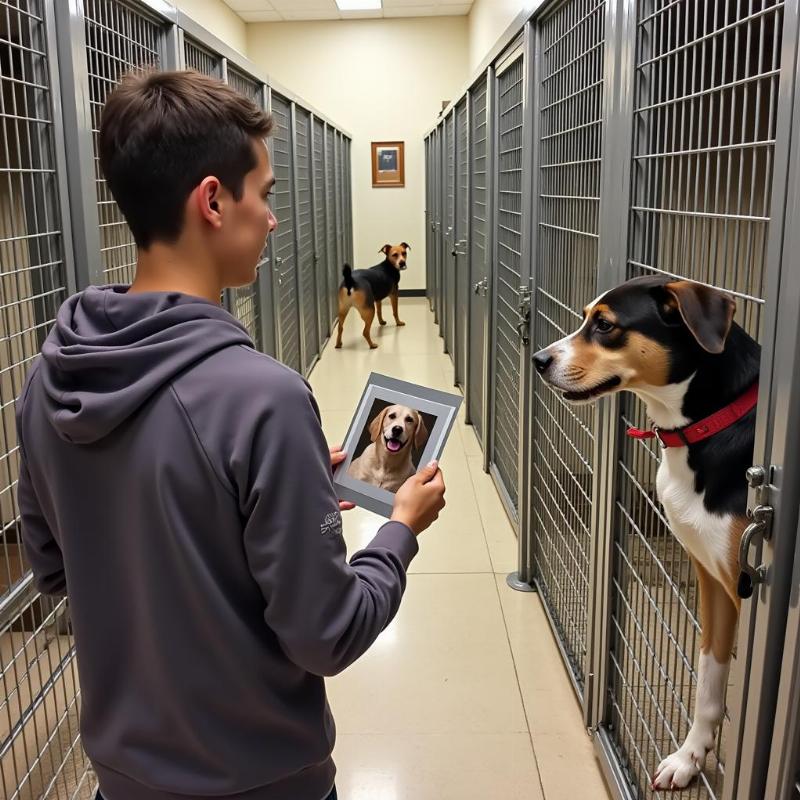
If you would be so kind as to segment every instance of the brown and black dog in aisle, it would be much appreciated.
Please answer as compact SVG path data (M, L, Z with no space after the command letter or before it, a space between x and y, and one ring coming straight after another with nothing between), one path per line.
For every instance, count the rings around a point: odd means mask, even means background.
M382 262L368 269L353 270L349 264L343 266L343 279L338 294L338 325L336 348L341 348L344 323L351 308L356 307L364 323L363 335L371 349L378 348L371 337L371 328L376 312L381 326L386 324L382 314L381 302L389 296L396 325L400 327L406 325L398 317L398 305L400 273L407 268L407 256L410 246L405 241L397 245L385 244L380 251L386 256Z

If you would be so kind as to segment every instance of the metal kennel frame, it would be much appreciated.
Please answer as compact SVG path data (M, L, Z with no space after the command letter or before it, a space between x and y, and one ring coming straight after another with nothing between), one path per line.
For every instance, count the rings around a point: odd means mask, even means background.
M119 78L129 70L193 68L226 81L266 109L270 104L270 86L278 86L255 66L164 0L73 0L53 3L48 0L0 0L0 343L0 514L0 795L9 800L91 800L97 784L79 738L80 693L67 599L56 600L37 594L21 545L16 490L20 464L14 409L28 369L54 321L58 307L72 293L91 284L130 281L136 261L134 241L100 174L95 141L105 99ZM275 316L283 310L272 286L271 248L266 248L257 285L229 293L225 303L249 331L258 350L276 354ZM325 243L332 195L349 191L349 151L347 147L341 173L323 172L324 182L310 221L305 214L310 188L300 187L300 223L288 227L301 232L303 258L308 237ZM336 125L286 90L279 89L300 118L333 137ZM306 367L324 340L315 312L312 325L321 331L307 337ZM321 292L312 277L311 308L317 298L332 308L333 282ZM339 220L351 232L349 193ZM284 120L277 132L286 144L294 141ZM284 148L282 164L290 163L296 151Z
M687 556L669 530L654 488L660 449L624 436L627 425L647 426L643 407L629 394L588 407L569 406L525 369L531 352L578 328L583 306L604 291L634 275L662 275L695 280L729 291L737 302L737 321L762 343L762 368L750 506L772 522L750 528L757 544L745 554L758 569L755 595L743 603L723 725L702 774L680 797L714 800L800 798L800 652L798 531L800 391L800 277L793 258L799 243L798 2L783 0L638 0L564 0L539 3L516 19L442 117L469 104L470 273L467 418L473 423L519 536L520 554L515 583L538 589L613 795L628 800L666 796L648 788L656 764L683 741L694 713L699 645L696 581ZM427 135L431 252L436 255L437 198L446 192L441 122ZM530 287L530 348L511 335L528 310L519 291ZM434 297L441 326L448 316L447 297L437 286ZM481 136L483 104L490 132ZM488 276L488 304L482 298Z

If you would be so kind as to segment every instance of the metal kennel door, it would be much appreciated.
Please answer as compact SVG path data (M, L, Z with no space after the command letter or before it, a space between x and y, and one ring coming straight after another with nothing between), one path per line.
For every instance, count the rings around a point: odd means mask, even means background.
M38 594L21 544L16 490L19 473L19 453L14 410L29 368L55 319L58 307L75 289L61 109L59 93L53 4L47 0L0 0L0 247L2 310L0 317L0 426L2 433L2 487L0 501L0 673L4 690L0 699L0 796L7 798L40 798L50 800L88 799L96 785L81 745L79 730L79 692L74 645L69 633L67 599L52 599Z
M137 256L133 237L101 174L97 152L97 140L102 110L107 96L124 74L135 69L159 67L161 39L163 24L133 4L111 0L84 0L86 53L89 82L89 91L95 158L95 173L103 282L109 283L129 283L133 280Z
M467 359L467 329L469 309L469 164L468 147L469 141L468 118L468 103L465 97L456 108L456 185L455 208L455 229L453 247L454 276L455 280L454 344L453 351L455 371L455 384L466 389Z
M313 201L315 222L314 227L314 278L315 284L314 291L317 303L317 334L320 347L328 338L330 331L330 322L334 314L332 306L332 295L329 289L327 243L327 210L325 188L325 123L314 117L313 124Z
M335 195L335 152L334 129L326 125L326 203L327 225L327 260L328 294L330 302L329 326L338 312L337 291L342 279L342 271L343 265L338 256L336 244L336 235L337 225Z
M436 192L436 239L435 258L436 288L435 319L439 326L440 335L443 335L444 311L443 237L446 226L445 201L445 190L444 163L445 145L444 126L442 122L437 128L435 134L435 170Z
M446 352L454 359L456 289L454 245L455 221L456 137L455 125L456 119L454 109L445 121L444 133L445 137L445 193L443 251L443 273L444 287L442 324Z
M538 81L538 129L537 242L533 332L535 352L579 327L584 305L596 296L602 139L605 3L594 0L570 0L538 24L539 72ZM590 535L594 469L594 407L570 405L537 377L532 379L532 487L530 502L533 573L579 694L583 693L588 636L587 625L590 570Z
M273 279L274 295L277 301L276 318L278 356L281 361L299 372L302 370L301 357L301 345L295 243L294 179L292 157L291 104L283 97L273 92L271 106L275 124L271 149L276 182L273 191L273 209L278 221L278 228L273 234Z
M311 142L311 118L309 112L295 104L294 108L295 154L295 198L297 205L297 240L298 272L300 296L299 308L302 325L302 337L303 373L308 375L319 354L317 299L315 281L314 246L314 222L312 202Z
M337 262L340 266L346 261L346 252L344 244L344 215L342 185L342 164L343 158L342 149L342 138L341 133L337 130L334 135L335 169L334 173L335 179L334 199L335 203L336 225L335 231L336 235L336 244Z
M752 336L761 337L767 236L772 210L770 206L780 74L783 3L772 0L718 4L645 0L636 4L634 96L627 276L666 275L695 280L728 290L737 301L736 319ZM620 404L614 519L611 534L609 655L602 674L606 719L598 731L603 750L629 785L630 797L650 798L649 779L658 763L685 739L694 712L699 646L696 579L688 557L670 531L656 495L655 475L660 458L659 446L621 436L624 426L647 426L644 407L633 395L623 394ZM714 752L709 754L704 773L681 794L682 799L720 798L723 787L723 762L730 739L730 719L727 713Z
M493 305L494 332L492 354L492 379L491 470L511 515L518 520L519 454L521 415L521 359L520 308L524 297L521 258L522 234L522 216L523 106L525 58L520 48L517 54L511 54L496 73L496 164L497 184L495 188L494 241L495 259Z
M472 293L469 306L468 345L468 384L466 394L466 418L475 428L479 441L484 445L487 425L485 417L487 409L485 399L487 380L487 345L489 310L490 265L489 258L489 238L491 233L489 215L489 165L490 161L488 129L488 77L483 77L471 91L469 108L470 142L469 153L471 190L470 195L469 286Z
M258 281L250 285L230 290L228 302L232 313L242 324L247 330L259 350L263 348L262 313ZM230 86L260 107L263 99L263 92L261 84L228 65L227 72L227 81Z
M351 160L352 144L351 140L345 137L343 140L345 161L343 180L345 203L345 215L346 247L347 259L352 263L354 259L353 226L352 180L352 171Z

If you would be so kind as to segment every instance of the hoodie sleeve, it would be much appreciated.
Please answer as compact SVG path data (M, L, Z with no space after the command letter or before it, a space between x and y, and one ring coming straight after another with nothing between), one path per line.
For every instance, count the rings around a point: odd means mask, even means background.
M32 568L36 589L44 594L60 596L66 595L66 580L62 553L43 514L31 480L24 455L20 448L20 472L17 491L21 522L22 537L25 554Z
M347 563L341 516L332 480L330 454L321 427L318 409L307 384L293 377L271 393L275 401L257 420L246 464L240 460L237 483L245 519L244 544L250 570L261 589L265 602L264 618L294 662L311 673L327 676L337 674L358 659L396 615L406 584L406 569L419 548L415 536L406 526L395 522L384 524L370 544Z

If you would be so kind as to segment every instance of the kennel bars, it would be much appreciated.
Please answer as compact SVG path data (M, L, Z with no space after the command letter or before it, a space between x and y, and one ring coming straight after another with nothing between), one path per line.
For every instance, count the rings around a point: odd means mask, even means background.
M613 793L624 798L654 797L648 781L658 762L682 742L693 714L699 636L696 583L687 556L670 533L654 490L660 448L624 437L627 425L646 426L642 405L629 394L604 400L596 406L571 407L526 368L533 352L579 327L583 307L603 291L633 276L661 274L696 280L728 290L737 301L737 321L762 342L762 373L750 508L760 506L773 515L771 529L757 526L749 556L763 580L743 606L724 723L703 774L680 796L690 798L800 797L800 737L797 714L800 685L800 622L797 615L800 573L796 554L798 497L797 433L800 278L792 260L797 227L796 94L798 3L775 0L720 0L701 4L683 0L564 0L539 3L512 25L427 137L429 253L451 262L428 267L430 276L449 275L456 257L440 247L446 175L437 163L449 118L467 103L471 111L467 185L472 223L465 246L470 277L467 412L519 537L520 558L515 581L538 589ZM436 282L428 293L439 323L449 318L448 296ZM519 208L527 208L522 225L514 222ZM515 161L517 140L527 161ZM523 245L530 224L530 248Z

